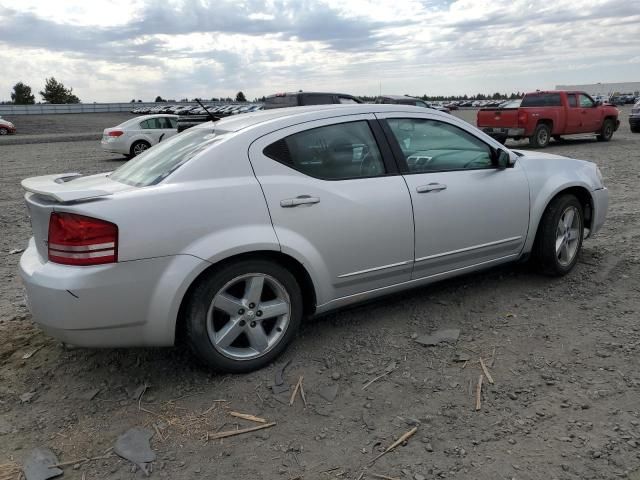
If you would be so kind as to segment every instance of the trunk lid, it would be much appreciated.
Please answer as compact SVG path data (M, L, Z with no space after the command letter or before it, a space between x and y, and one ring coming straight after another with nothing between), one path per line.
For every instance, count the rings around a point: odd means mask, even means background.
M78 173L68 173L28 178L22 181L22 186L27 192L25 196L26 205L28 210L36 248L42 260L47 260L48 256L47 242L50 216L53 211L62 210L65 204L94 200L100 198L106 198L117 192L136 189L136 187L113 181L105 173L91 176L82 176Z
M477 126L480 128L490 127L513 128L518 127L518 108L509 108L507 109L479 109L477 116Z

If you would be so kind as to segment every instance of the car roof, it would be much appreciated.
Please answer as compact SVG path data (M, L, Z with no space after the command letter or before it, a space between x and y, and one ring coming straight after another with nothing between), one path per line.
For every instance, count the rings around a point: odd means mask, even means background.
M332 92L307 91L306 91L300 91L296 92L285 92L269 95L264 98L270 98L286 96L291 96L301 94L324 95L333 95L349 97L355 97L351 94Z
M424 101L422 99L405 95L382 95L378 98L388 98L394 100L417 100Z
M425 113L425 110L440 113L436 110L413 106L394 104L329 104L327 105L301 106L258 111L244 114L240 116L226 117L216 122L214 129L222 131L235 132L258 125L276 121L281 121L288 124L293 124L339 116L391 112ZM210 128L211 124L201 124L199 128Z

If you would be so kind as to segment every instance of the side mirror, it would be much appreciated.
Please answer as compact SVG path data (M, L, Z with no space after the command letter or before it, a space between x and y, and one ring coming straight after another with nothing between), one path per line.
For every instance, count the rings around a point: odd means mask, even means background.
M595 107L601 106L602 104L603 103L599 100L597 101L595 101L594 106Z
M492 149L492 162L498 169L502 170L507 168L511 165L511 161L509 153L501 149Z

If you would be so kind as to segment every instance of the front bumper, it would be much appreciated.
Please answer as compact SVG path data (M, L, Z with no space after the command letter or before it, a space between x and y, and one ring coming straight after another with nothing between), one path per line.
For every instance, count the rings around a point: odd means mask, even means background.
M85 267L66 266L43 260L37 252L35 243L32 238L20 260L19 269L27 294L27 300L33 319L46 333L67 343L79 346L93 347L168 346L174 343L175 325L180 304L189 285L202 269L203 261L190 255L179 255Z
M524 128L506 128L498 127L483 127L482 131L490 136L498 138L506 138L523 137L525 132Z
M609 201L609 196L608 189L606 187L592 192L592 196L594 203L594 208L589 237L591 237L599 231L605 222Z

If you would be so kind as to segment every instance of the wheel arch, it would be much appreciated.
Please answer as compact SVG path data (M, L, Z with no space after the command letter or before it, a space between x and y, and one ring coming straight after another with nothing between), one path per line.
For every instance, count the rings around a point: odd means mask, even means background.
M539 213L533 220L529 237L525 251L530 252L533 248L538 235L539 226L550 204L561 195L570 194L574 195L582 205L585 223L585 227L591 229L592 227L594 207L594 200L589 189L581 185L565 186L559 189L552 195L548 199L542 208L536 209Z
M176 341L181 340L184 331L185 311L187 300L194 289L204 277L217 269L236 262L253 259L268 260L283 266L292 273L298 282L302 293L304 314L306 316L312 315L315 311L317 301L316 298L316 289L310 274L304 266L297 260L291 256L278 251L268 250L260 250L249 252L241 253L230 256L210 265L201 272L198 275L191 283L185 292L181 300L175 324L175 328L174 337Z

